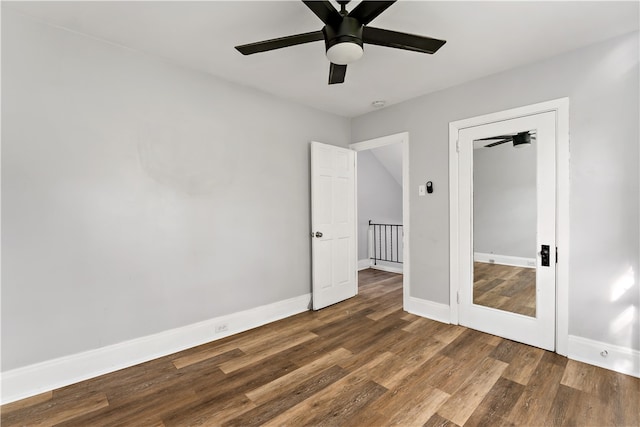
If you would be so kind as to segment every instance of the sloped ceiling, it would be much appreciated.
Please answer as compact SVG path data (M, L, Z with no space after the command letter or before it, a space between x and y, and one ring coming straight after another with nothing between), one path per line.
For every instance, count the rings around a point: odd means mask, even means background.
M317 42L250 56L240 55L233 46L292 34L320 30L322 22L300 1L198 1L192 2L148 1L2 2L2 6L16 10L47 23L164 58L174 63L282 97L306 105L347 117L354 117L370 111L373 100L385 100L389 105L505 70L537 61L638 29L640 4L636 1L617 2L555 1L538 2L516 1L485 2L481 1L399 1L372 22L373 26L445 39L448 43L434 56L376 46L366 45L364 58L349 66L345 84L327 86L329 64L324 54L324 43ZM358 2L354 1L347 7L350 11Z
M397 143L371 149L370 151L390 174L400 187L402 187L402 144Z

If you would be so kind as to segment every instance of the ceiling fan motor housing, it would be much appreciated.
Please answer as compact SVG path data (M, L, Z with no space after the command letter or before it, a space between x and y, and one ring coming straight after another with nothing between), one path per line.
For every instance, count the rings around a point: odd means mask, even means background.
M514 147L527 145L531 144L531 136L529 132L521 132L516 135L513 136L513 145Z
M333 46L340 43L353 43L359 45L362 49L363 45L362 37L363 33L363 27L357 19L349 16L344 16L337 28L330 25L325 25L323 31L325 38L325 47L327 51Z

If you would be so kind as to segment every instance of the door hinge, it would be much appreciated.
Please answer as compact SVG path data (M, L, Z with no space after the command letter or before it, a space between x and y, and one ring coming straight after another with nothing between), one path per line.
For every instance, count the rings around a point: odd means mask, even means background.
M461 303L460 302L460 298L459 291L456 292L456 296L457 304Z
M459 140L456 140L456 152L460 153L458 152L460 152Z
M556 265L558 262L558 248L556 247L555 260Z

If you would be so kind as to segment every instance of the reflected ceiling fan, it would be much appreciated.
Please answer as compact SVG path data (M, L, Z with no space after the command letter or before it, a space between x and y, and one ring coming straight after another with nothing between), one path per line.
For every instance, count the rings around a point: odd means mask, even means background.
M431 54L435 53L446 41L422 36L376 28L367 25L396 1L377 1L363 0L349 12L345 9L350 0L338 0L341 11L337 11L330 1L302 1L325 25L321 30L257 42L235 47L238 51L245 55L268 51L316 41L324 40L327 57L331 63L329 74L329 84L343 83L345 78L347 65L359 59L363 54L363 47L364 43Z
M498 141L487 144L482 148L489 148L497 146L505 143L512 142L514 147L525 147L531 145L531 141L536 139L536 135L534 131L527 131L525 132L520 132L512 134L479 139L477 141Z

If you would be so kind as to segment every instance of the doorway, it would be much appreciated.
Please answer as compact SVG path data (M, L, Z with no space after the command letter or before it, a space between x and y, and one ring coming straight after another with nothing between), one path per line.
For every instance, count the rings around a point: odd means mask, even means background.
M382 148L398 144L401 148L401 158L402 206L402 235L399 239L390 234L388 241L397 244L396 242L401 242L402 246L397 258L402 260L403 306L406 307L408 299L410 286L409 271L410 273L409 240L410 233L409 212L409 153L408 149L409 137L408 133L405 132L351 144L349 148L359 153ZM363 239L362 233L368 233L366 228L362 229L358 227L358 241L360 246L367 239ZM387 227L388 231L384 231L390 233L391 227ZM357 182L356 187L362 184ZM371 218L374 222L378 219ZM392 267L389 271L395 271ZM399 248L395 247L394 252ZM363 265L360 267L367 267Z
M568 251L568 103L566 98L456 122L450 123L451 293L451 322L565 354L568 337L567 288L568 281L566 263ZM559 255L556 262L556 246L560 248Z

